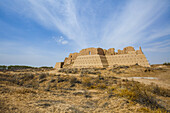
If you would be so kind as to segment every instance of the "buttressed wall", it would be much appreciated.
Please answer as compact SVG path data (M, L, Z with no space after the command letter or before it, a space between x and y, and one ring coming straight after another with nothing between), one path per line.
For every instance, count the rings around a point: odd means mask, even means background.
M116 64L119 65L133 65L137 64L146 67L150 67L149 63L146 58L141 49L141 46L138 51L137 49L135 52L135 49L133 47L130 46L126 47L122 50L118 50L118 52L115 52L115 49L113 48L108 49L108 50L100 48L89 48L83 49L78 53L70 53L69 57L67 57L65 58L63 67L73 67L82 68L99 67L111 67Z

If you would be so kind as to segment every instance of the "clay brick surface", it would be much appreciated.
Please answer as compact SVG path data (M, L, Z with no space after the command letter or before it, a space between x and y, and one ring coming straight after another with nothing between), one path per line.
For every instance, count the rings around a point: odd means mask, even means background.
M68 67L86 68L97 67L111 67L114 65L133 65L137 64L146 67L150 67L149 63L146 58L141 49L141 46L138 51L137 49L135 52L135 49L133 47L130 46L126 47L122 50L118 50L118 52L115 52L115 49L113 48L108 49L108 50L100 48L89 48L83 49L78 53L70 53L68 58L67 56L64 61L64 66L60 66L63 64L58 63L57 62L55 68Z

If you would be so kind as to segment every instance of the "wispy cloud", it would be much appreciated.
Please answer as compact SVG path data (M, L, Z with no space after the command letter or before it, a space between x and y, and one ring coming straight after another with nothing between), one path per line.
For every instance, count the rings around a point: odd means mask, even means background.
M68 41L63 38L63 36L58 37L60 38L56 37L53 36L52 39L59 44L64 44L62 45L68 44Z
M49 29L53 31L59 32L59 36L64 36L62 37L53 37L54 40L62 45L68 45L75 46L77 50L88 47L100 47L107 48L114 47L117 49L122 48L129 45L138 47L141 46L147 51L156 51L157 48L164 52L169 51L169 41L166 37L170 36L170 20L168 15L170 15L170 5L169 7L170 1L166 0L128 0L122 1L114 0L84 0L86 1L80 0L29 0L25 1L17 0L9 1L11 0L7 0L4 2L0 2L0 6L6 6L6 9L14 11L25 17L23 18L32 19L37 23L41 25L46 29Z
M21 7L19 7L15 8L16 11L25 15L25 16L33 19L38 23L54 31L59 31L69 39L74 41L77 45L81 47L85 47L86 46L86 42L85 40L86 38L84 32L83 28L80 25L80 23L77 18L76 10L74 2L71 0L37 0L21 1L23 2L15 0L15 5L18 4L23 4L24 6L24 10L20 11ZM66 43L66 41L62 42L65 43ZM18 5L16 6L20 6L22 5ZM15 7L14 5L13 7Z
M169 47L170 43L170 39L165 40L161 41L148 44L144 46L144 48L145 46L144 51L153 52L158 52L156 53L165 52L170 52L170 45Z
M170 29L164 29L158 34L153 31L152 35L148 35L152 32L151 26L163 15L166 10L169 2L167 0L161 1L163 0L129 0L125 2L118 4L118 6L114 5L115 1L107 7L106 1L97 1L94 6L94 2L89 1L85 2L73 0L34 0L22 1L15 0L15 2L19 7L15 10L33 19L37 22L46 27L53 30L58 30L69 39L74 41L80 48L92 46L96 46L111 47L113 46L118 48L127 45L134 45L141 40L145 40L146 42L154 40L157 36L158 39L166 30L166 34L169 35ZM109 12L101 12L104 11L108 11L101 6L105 4L108 9L110 8ZM19 11L22 3L25 7L23 11ZM65 40L63 44L67 43ZM107 13L107 15L104 14Z
M120 47L126 45L134 45L138 42L147 39L149 39L148 36L151 33L152 29L153 28L150 28L162 14L166 11L167 5L167 1L153 0L140 0L142 1L136 0L131 0L131 1L127 3L124 7L123 11L115 13L108 23L104 28L104 32L105 30L103 37L104 45L109 45L107 46L114 45L117 47ZM155 38L157 37L153 36L152 36L150 40L146 40L148 41L152 41ZM170 33L170 30L168 29L163 29L166 30L166 33ZM155 35L153 32L152 35Z

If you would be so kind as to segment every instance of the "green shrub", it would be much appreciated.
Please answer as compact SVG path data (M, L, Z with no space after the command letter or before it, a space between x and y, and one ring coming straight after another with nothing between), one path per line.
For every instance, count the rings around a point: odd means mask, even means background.
M53 67L43 66L38 68L42 69L53 69Z
M7 69L7 66L3 65L0 65L0 69Z
M164 63L162 64L164 65L170 65L170 62L166 62Z

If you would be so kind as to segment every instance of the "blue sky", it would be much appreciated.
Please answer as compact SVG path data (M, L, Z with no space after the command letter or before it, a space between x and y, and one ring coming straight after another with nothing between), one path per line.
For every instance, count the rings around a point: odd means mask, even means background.
M7 65L13 64L37 66L54 66L56 61L57 62L63 61L66 56L73 52L79 52L81 49L91 47L101 47L107 49L109 48L122 49L127 46L134 46L136 50L141 46L145 55L151 64L170 62L170 0L1 0L0 5L0 65L4 64Z

